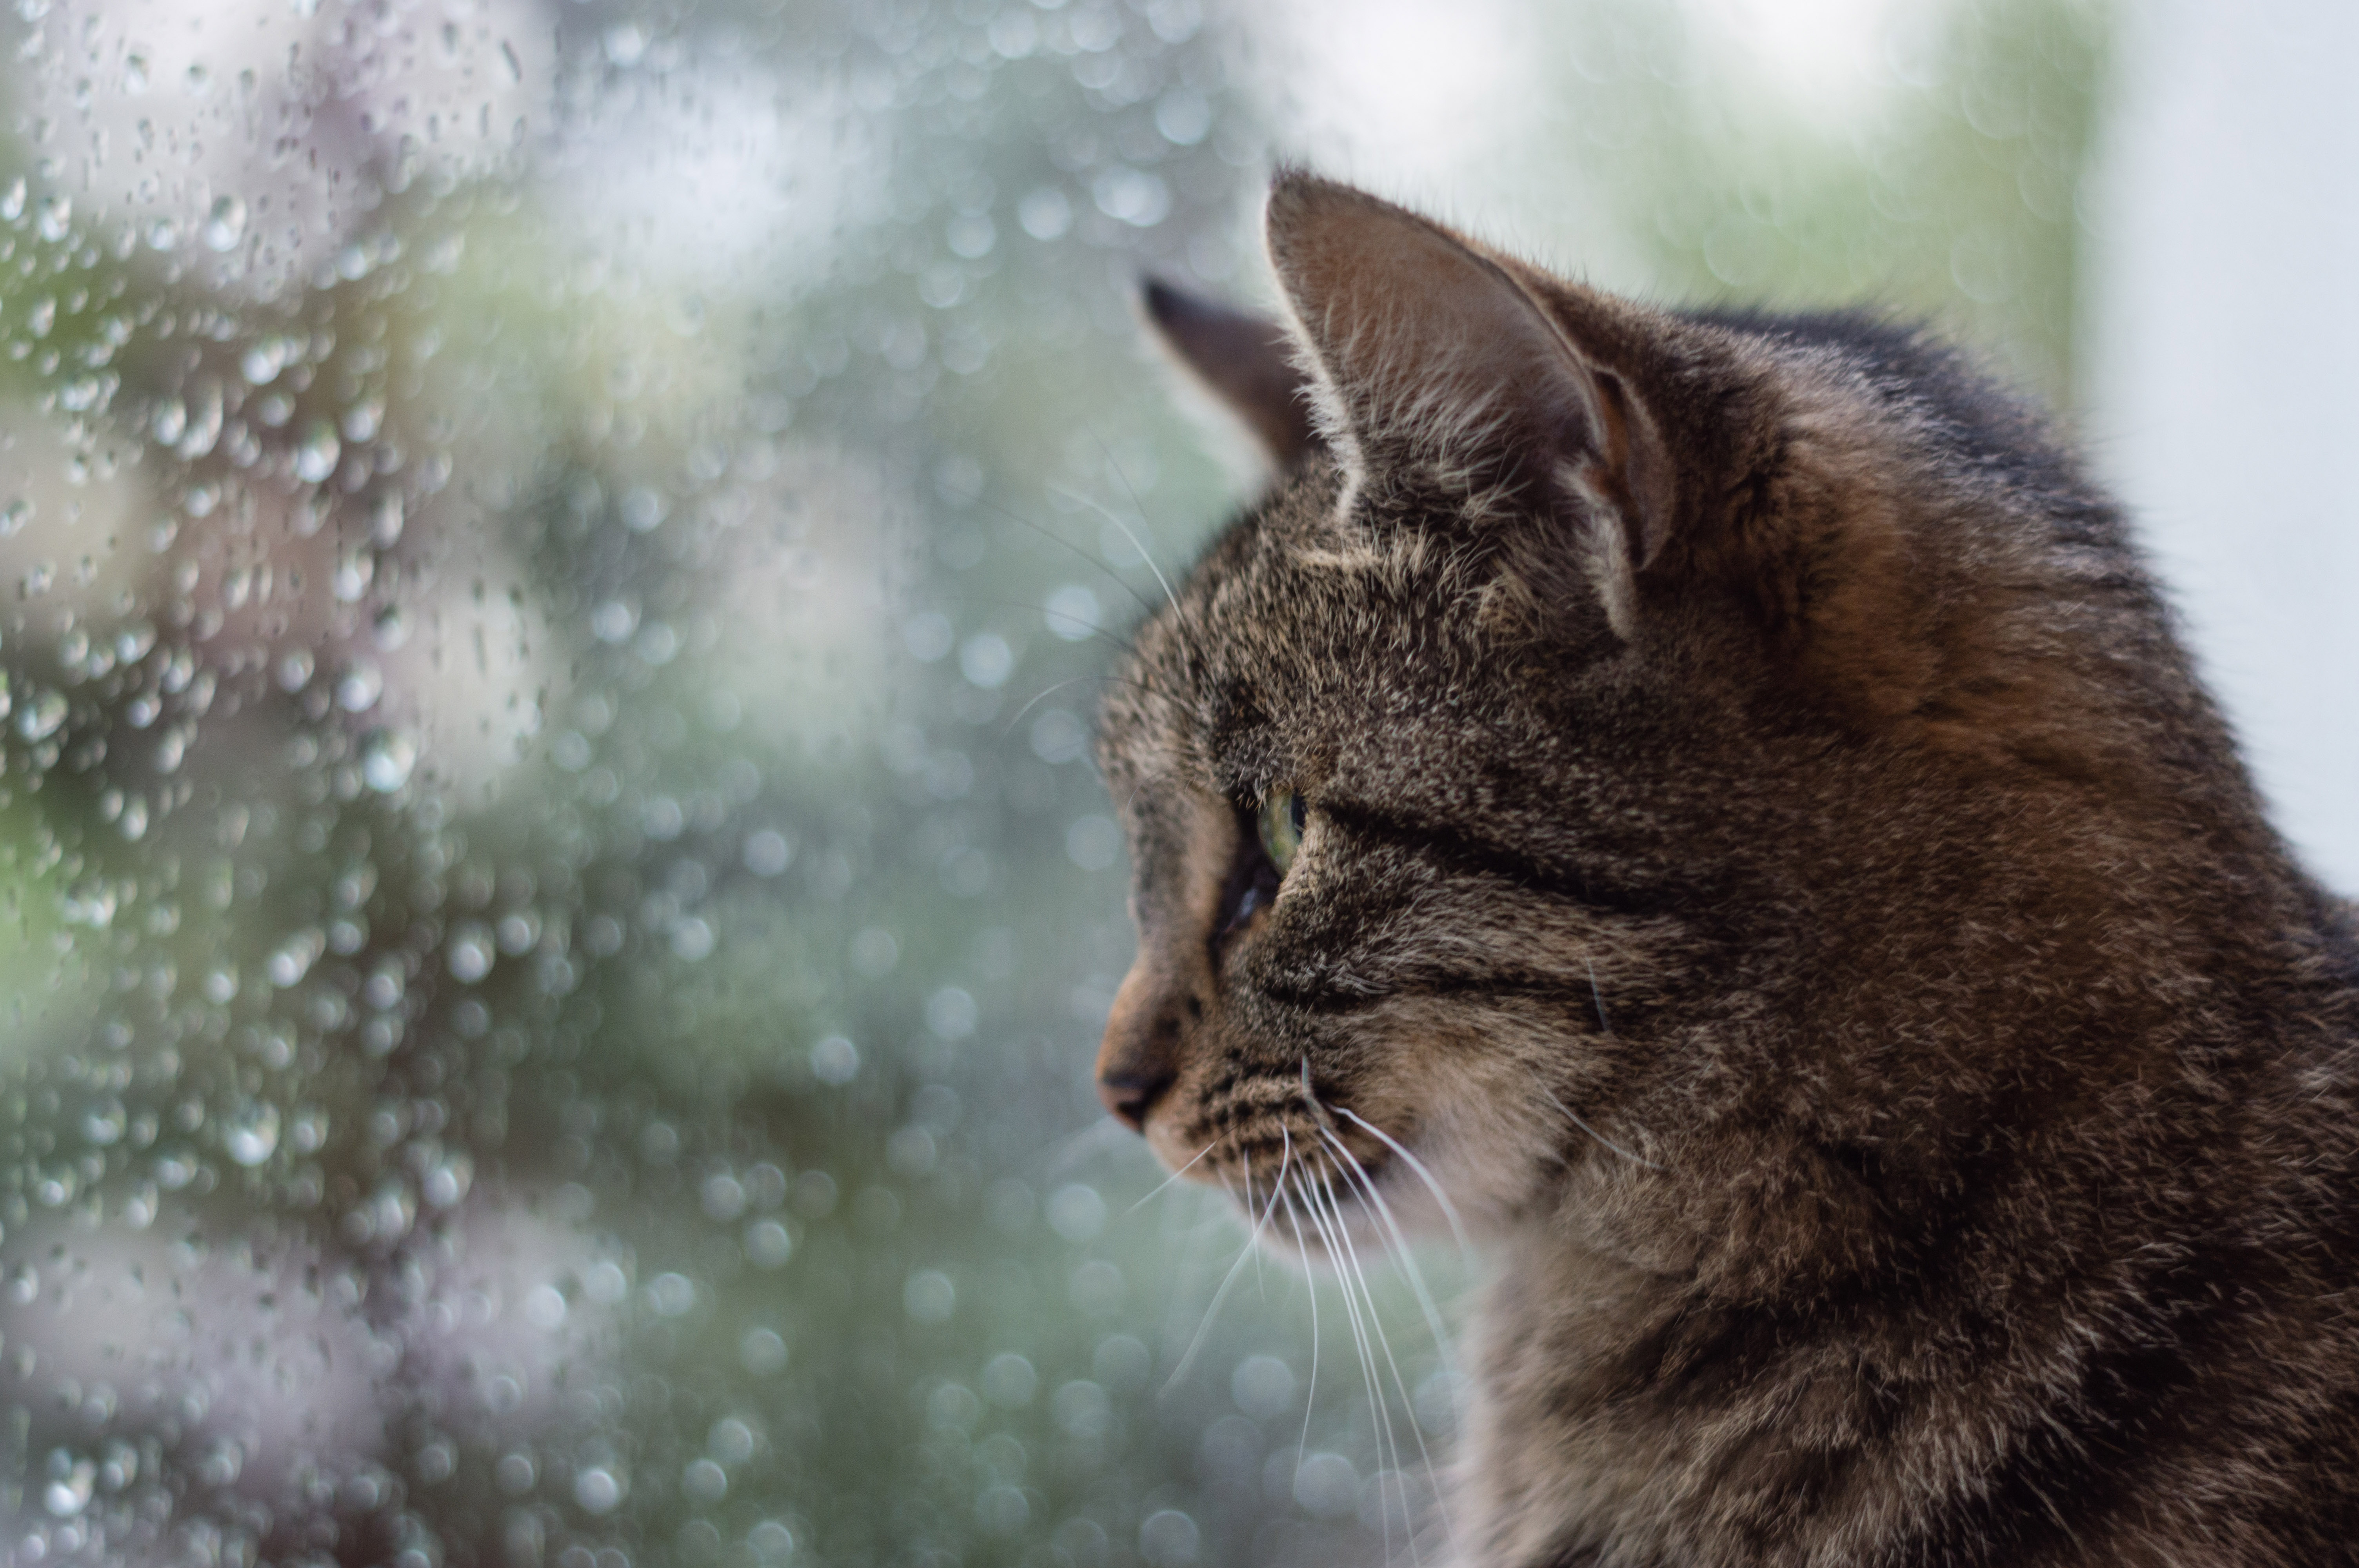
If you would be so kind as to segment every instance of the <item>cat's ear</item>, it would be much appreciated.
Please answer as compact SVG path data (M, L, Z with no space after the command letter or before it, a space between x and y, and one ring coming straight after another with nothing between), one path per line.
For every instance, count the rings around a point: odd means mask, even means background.
M1306 377L1294 362L1292 337L1284 327L1189 294L1161 280L1149 277L1143 287L1145 308L1159 333L1182 361L1245 422L1277 469L1287 469L1316 445Z
M1671 528L1676 473L1655 420L1627 370L1615 362L1613 323L1591 332L1579 308L1611 311L1603 298L1558 285L1545 302L1519 268L1432 222L1351 188L1292 171L1275 181L1266 219L1271 257L1315 366L1318 424L1347 463L1363 470L1411 465L1464 485L1500 483L1575 513L1593 577L1618 633L1629 635L1637 577L1661 551Z

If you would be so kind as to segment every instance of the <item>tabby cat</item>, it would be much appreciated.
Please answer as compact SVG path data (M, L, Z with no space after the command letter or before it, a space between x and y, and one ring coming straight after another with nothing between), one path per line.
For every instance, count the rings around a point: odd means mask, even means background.
M1450 1559L1473 1568L1660 1564L2314 1564L2359 1559L2359 937L2277 838L2114 505L2038 416L1917 333L1860 317L1658 311L1563 280L1353 189L1288 172L1271 192L1266 237L1290 321L1278 329L1156 287L1148 305L1165 337L1271 449L1280 475L1146 624L1102 714L1099 756L1129 834L1141 951L1115 1001L1097 1069L1104 1098L1173 1167L1233 1188L1268 1243L1316 1258L1343 1240L1461 1222L1491 1260L1470 1368L1476 1390L1446 1509Z

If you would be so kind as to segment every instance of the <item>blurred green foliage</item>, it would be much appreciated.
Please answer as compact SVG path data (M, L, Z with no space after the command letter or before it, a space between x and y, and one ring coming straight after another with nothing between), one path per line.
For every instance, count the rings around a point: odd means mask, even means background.
M1253 218L1288 76L1250 16L1175 0L931 6L516 5L450 25L328 1L274 18L308 48L241 65L228 21L190 7L184 46L136 9L20 13L0 236L0 654L8 698L0 797L0 969L11 985L0 1116L0 1525L21 1562L1096 1563L1363 1561L1398 1552L1451 1412L1447 1361L1388 1273L1374 1292L1400 1367L1365 1379L1344 1350L1339 1287L1246 1258L1226 1202L1158 1179L1089 1092L1093 1036L1127 955L1119 847L1082 750L1093 686L1156 586L1133 534L1170 570L1237 498L1218 445L1180 417L1128 304L1141 269L1248 293ZM1618 214L1617 241L1665 297L1872 301L1959 330L2054 395L2069 389L2073 206L2105 30L2079 0L1946 6L1869 123L1832 129L1735 89L1680 12L1630 2L1529 18L1554 103L1518 176ZM442 144L409 124L437 92L462 111Z

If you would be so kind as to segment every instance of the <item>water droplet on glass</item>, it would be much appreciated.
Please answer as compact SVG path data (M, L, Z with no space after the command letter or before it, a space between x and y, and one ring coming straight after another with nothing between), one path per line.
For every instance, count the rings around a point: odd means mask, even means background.
M222 1121L222 1139L224 1152L239 1165L252 1169L268 1159L278 1144L280 1130L280 1115L276 1106L267 1100L245 1101Z
M266 961L265 969L273 985L282 989L288 989L299 982L324 951L326 946L324 933L315 927L298 932L279 946Z
M344 711L356 713L365 711L375 704L382 693L384 683L381 672L373 662L355 661L346 666L338 678L335 690L336 702Z
M398 491L385 491L371 502L369 513L371 542L380 548L390 546L401 537L405 523L405 503Z
M334 473L342 448L333 426L322 418L315 418L307 425L303 438L295 453L295 471L298 478L309 482L320 482Z
M247 210L245 201L233 195L225 195L216 199L212 206L203 229L203 240L209 248L218 253L225 253L234 248L242 240L247 222Z
M96 1470L95 1463L87 1459L60 1465L65 1456L62 1452L52 1456L52 1476L43 1494L44 1507L53 1517L67 1519L79 1515L89 1503L94 1487Z
M39 206L37 226L42 239L53 242L63 240L71 231L71 203L68 197L54 194L44 198Z
M0 537L9 536L20 531L35 515L35 507L32 502L21 496L12 500L0 509Z
M82 1122L82 1132L85 1141L96 1146L109 1146L119 1141L125 1130L127 1119L124 1105L119 1099L110 1098L93 1103L85 1108Z
M13 222L21 218L25 211L27 190L26 179L20 176L10 182L4 192L0 192L0 219Z
M39 741L55 733L65 723L71 706L63 694L54 690L40 690L21 705L16 713L16 724L20 736L28 741Z
M177 247L179 238L177 224L168 218L159 218L151 222L147 232L146 240L150 248L158 252L168 252Z
M624 1484L613 1470L602 1465L587 1467L575 1475L573 1489L576 1502L586 1511L594 1515L603 1515L614 1509L622 1500L625 1491Z
M418 758L417 742L404 731L388 729L372 730L364 740L361 754L362 777L370 788L384 794L398 790L408 781Z
M463 983L474 983L489 973L495 960L495 946L493 932L480 922L463 922L452 930L446 956L447 968L453 978Z

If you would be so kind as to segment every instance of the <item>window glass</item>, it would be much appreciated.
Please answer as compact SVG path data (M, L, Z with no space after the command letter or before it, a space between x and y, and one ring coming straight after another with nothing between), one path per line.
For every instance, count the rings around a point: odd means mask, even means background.
M1087 753L1093 702L1125 635L1251 479L1242 450L1145 343L1132 301L1143 275L1265 298L1254 225L1273 157L1304 152L1394 188L1480 194L1538 243L1628 287L1800 301L1874 293L1969 330L2051 389L2069 387L2071 198L2100 38L2071 5L1950 7L1867 61L1857 103L1827 120L1738 49L1745 6L1490 7L1455 31L1414 6L1266 10L1201 0L18 0L6 26L0 253L0 1560L166 1564L1154 1564L1362 1562L1438 1549L1430 1494L1463 1384L1447 1305L1470 1273L1448 1245L1420 1256L1422 1286L1370 1259L1363 1323L1337 1282L1257 1259L1221 1195L1172 1188L1092 1094L1088 1060L1129 949L1124 844Z

